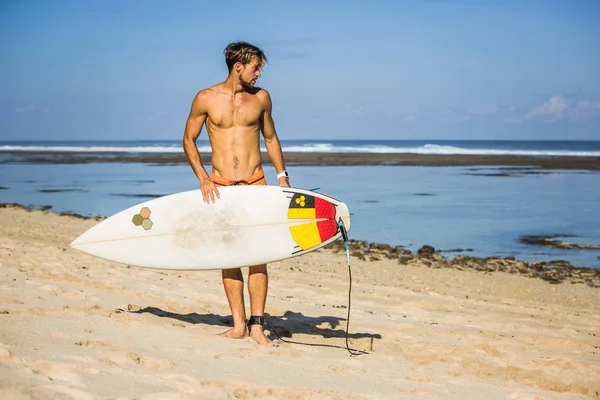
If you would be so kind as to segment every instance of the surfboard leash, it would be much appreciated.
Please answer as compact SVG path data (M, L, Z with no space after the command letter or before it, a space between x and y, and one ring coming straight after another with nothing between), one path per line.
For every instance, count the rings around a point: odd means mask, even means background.
M349 352L351 356L356 356L370 353L361 350L351 349L349 345L349 328L351 304L351 296L352 282L351 265L350 248L348 236L344 223L340 216L337 225L341 232L344 246L346 251L346 255L349 277L348 305L347 324L345 332L345 342L347 351ZM298 342L285 340L267 323L265 321L264 325L282 341L287 343L300 344L304 344ZM324 347L328 345L320 345Z
M366 352L353 349L349 348L349 324L350 320L351 300L352 280L351 267L350 248L348 235L343 221L341 217L340 217L337 224L339 228L342 235L344 246L346 250L346 254L348 270L349 278L348 303L347 325L346 328L346 347L349 353L353 356L361 355L362 354L366 354Z

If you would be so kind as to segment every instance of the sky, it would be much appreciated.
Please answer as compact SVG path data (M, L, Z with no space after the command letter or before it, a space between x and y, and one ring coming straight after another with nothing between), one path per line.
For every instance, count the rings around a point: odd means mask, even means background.
M249 1L57 0L2 0L0 6L0 140L138 140L181 140L192 100L198 91L224 80L227 74L223 51L229 42L243 40L261 47L269 60L257 85L269 91L273 101L273 116L280 139L353 139L600 140L600 0L512 0L312 1L294 2L258 0Z

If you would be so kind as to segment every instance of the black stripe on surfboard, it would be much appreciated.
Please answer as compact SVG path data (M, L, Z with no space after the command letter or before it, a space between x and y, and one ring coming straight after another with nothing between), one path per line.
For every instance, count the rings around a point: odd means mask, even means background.
M316 248L321 248L331 243L338 238L333 239L335 240L328 239L327 243L323 243L323 242L317 245L307 249L302 249L295 251L290 254L294 255L304 252L309 252ZM299 248L299 246L295 246L295 248ZM337 234L333 236L337 236L338 233L335 233Z
M326 199L323 199L329 201L333 203L334 202L330 201L333 200L337 202L342 203L342 201L329 195L324 194L319 192L313 191L307 191L310 192L320 195L316 197L322 196ZM283 192L287 193L298 194L308 194L298 191L283 190ZM332 199L331 200L327 200L330 199Z
M292 195L290 196L286 196L287 198L291 199L295 196L293 195L302 195L315 196L312 194L306 193L298 191L295 191L283 190L284 193L289 193Z

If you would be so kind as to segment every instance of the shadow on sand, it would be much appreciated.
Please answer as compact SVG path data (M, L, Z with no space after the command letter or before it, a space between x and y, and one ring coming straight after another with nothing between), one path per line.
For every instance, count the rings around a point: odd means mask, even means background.
M288 311L282 316L275 316L265 313L266 325L265 329L269 331L269 337L272 339L278 338L284 342L309 346L340 348L348 348L343 346L325 344L298 342L285 339L283 338L290 338L295 334L318 335L327 338L370 339L372 344L373 340L382 338L381 334L365 333L346 333L345 327L341 324L347 319L330 316L309 317L299 313ZM129 309L128 312L132 313L141 314L148 313L160 317L175 319L184 322L194 324L201 324L228 327L232 326L232 317L213 314L200 314L196 313L180 314L162 310L156 307L147 307L136 309ZM365 354L363 350L355 350Z

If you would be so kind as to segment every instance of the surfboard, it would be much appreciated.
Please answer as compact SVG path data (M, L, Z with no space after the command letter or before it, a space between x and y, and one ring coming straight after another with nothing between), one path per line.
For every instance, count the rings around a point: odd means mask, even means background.
M150 268L180 270L205 270L234 268L264 264L302 255L327 245L341 236L339 221L349 232L351 223L348 207L344 202L327 195L309 190L276 186L233 186L219 188L220 198L213 203L203 203L201 190L192 190L168 195L137 204L113 215L97 224L76 238L70 245L77 250L105 259L133 266Z

